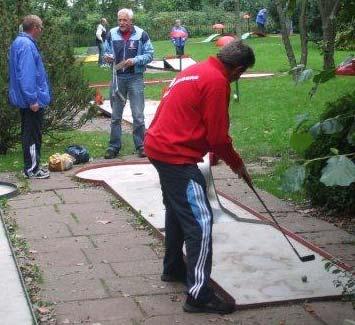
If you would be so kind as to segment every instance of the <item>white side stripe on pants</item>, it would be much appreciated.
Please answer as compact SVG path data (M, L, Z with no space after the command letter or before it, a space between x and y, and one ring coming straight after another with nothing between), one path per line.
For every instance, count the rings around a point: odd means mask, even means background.
M34 144L32 145L31 145L29 149L31 157L32 164L30 169L26 172L32 172L36 165L36 151L35 144Z
M206 200L205 195L202 188L197 182L191 181L190 183L192 186L196 200L195 204L197 205L199 216L201 217L202 239L199 257L195 267L195 283L188 292L196 299L203 284L205 279L204 272L205 265L207 257L209 252L210 232L211 215L206 204Z

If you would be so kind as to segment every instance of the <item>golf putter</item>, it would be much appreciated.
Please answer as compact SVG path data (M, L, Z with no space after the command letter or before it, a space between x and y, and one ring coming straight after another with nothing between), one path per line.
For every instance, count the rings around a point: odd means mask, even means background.
M116 88L115 90L114 88L114 93L119 97L121 101L125 103L126 101L125 97L122 94L119 90L118 85L117 70L119 70L123 68L125 60L124 62L124 60L117 64L114 64L113 67L112 71L113 73L113 80L115 80Z
M301 256L288 238L275 218L263 200L260 196L255 189L253 185L250 181L243 177L244 180L252 191L253 191L256 196L267 212L271 217L273 221L277 226L280 231L283 235L301 262L306 262L315 260L315 255L312 254L310 255Z

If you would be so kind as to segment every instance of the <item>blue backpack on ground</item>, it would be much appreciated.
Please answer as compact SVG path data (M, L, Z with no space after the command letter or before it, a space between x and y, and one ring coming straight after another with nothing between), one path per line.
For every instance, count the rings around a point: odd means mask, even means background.
M88 162L90 157L89 156L88 150L84 147L79 145L72 145L66 148L66 150L64 151L76 159L75 160L74 164L77 164L84 163Z

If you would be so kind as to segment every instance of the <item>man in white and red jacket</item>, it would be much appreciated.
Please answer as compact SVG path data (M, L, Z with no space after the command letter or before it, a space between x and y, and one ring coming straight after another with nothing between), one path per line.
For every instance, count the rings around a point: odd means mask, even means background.
M144 150L159 174L166 214L165 227L166 234L165 241L166 250L161 280L166 281L181 281L187 283L188 293L183 309L187 312L204 312L224 314L234 312L234 304L225 302L216 296L208 284L210 277L212 262L212 232L213 214L207 197L205 180L197 165L208 152L213 152L228 164L232 170L247 181L252 182L238 153L234 149L229 134L229 119L230 83L239 79L242 73L255 64L254 54L251 48L239 41L233 41L221 49L217 56L192 66L180 73L172 82L163 96L154 119L145 136ZM182 246L186 242L187 266L183 260Z

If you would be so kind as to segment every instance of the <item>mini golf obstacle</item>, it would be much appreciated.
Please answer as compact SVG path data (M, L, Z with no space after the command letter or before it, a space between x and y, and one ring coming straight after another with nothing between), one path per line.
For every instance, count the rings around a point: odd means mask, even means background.
M145 125L147 129L154 117L157 108L159 104L159 101L155 101L147 100L145 102L144 116L145 118ZM133 124L133 119L130 107L129 99L127 102L124 108L122 119L132 124ZM109 100L104 100L103 104L99 106L100 111L105 115L110 117L112 113L112 109Z
M26 291L24 287L22 278L20 274L5 226L1 209L0 210L0 307L0 324L13 324L30 325L37 324ZM17 194L17 188L14 184L8 183L0 182L0 198L9 197Z
M0 180L0 198L8 198L13 196L17 194L18 193L18 189L16 185L11 183L5 182L1 182Z
M337 297L341 296L341 288L335 288L333 281L337 279L337 275L324 270L325 258L331 259L332 256L309 242L284 228L283 229L288 238L302 255L315 254L315 260L302 264L295 255L280 232L263 216L224 194L215 190L213 179L208 159L203 163L199 165L208 183L208 194L214 214L213 239L213 252L212 283L226 299L234 300L239 307L246 307L293 301ZM158 176L153 166L145 162L132 162L114 163L90 166L82 169L76 175L79 179L100 184L106 187L131 206L136 212L141 214L163 239L164 235L164 221L165 215ZM343 264L337 267L340 269L349 267Z
M210 35L205 39L197 43L208 43L213 41L222 34L218 33L214 33L216 34L212 34Z
M181 71L187 68L192 65L197 63L196 61L189 57L173 57L171 58L165 58L162 60L155 60L148 64L147 65L148 68L159 70L166 70Z

